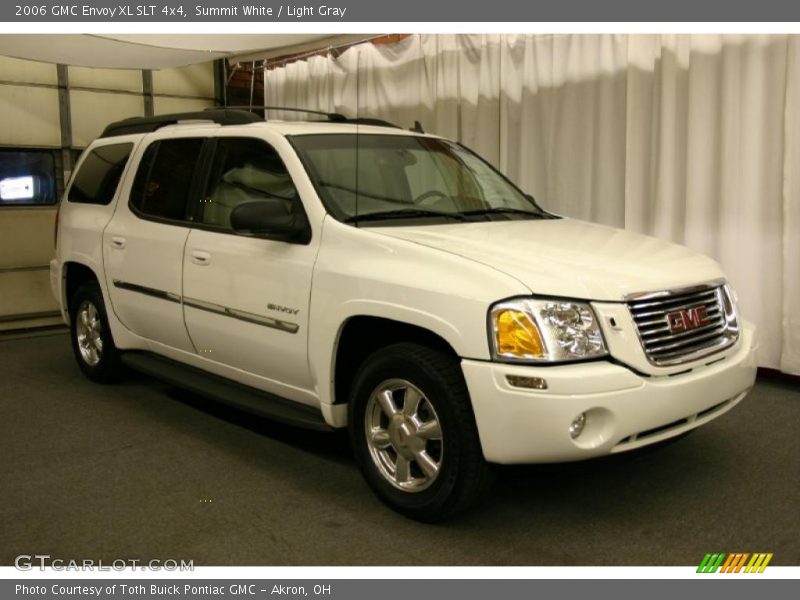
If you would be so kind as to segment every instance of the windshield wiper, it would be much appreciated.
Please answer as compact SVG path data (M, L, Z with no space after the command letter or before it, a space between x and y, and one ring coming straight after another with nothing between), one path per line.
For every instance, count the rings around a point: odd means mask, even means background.
M372 212L356 215L346 218L343 222L350 223L373 220L384 220L408 218L417 218L436 217L460 221L464 221L464 213L449 213L419 209L404 209Z
M523 215L539 219L548 219L552 217L544 213L538 213L510 207L491 207L493 208L480 209L460 212L459 214L467 216L475 216L495 214L506 214Z

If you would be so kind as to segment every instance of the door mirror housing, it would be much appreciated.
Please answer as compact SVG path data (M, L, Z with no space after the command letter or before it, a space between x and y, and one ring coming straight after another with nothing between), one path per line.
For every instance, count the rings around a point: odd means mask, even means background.
M301 207L298 199L290 200L274 197L240 203L232 211L230 217L231 227L238 233L248 234L269 239L306 244L310 242L311 232L306 216Z

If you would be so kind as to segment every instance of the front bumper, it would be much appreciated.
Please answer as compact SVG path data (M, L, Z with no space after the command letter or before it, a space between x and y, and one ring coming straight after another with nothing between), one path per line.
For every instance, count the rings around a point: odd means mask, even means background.
M756 376L755 352L756 342L754 327L745 322L739 342L723 358L711 356L687 373L670 376L641 376L625 367L607 361L543 367L511 365L463 359L462 367L470 394L485 459L495 463L528 463L574 461L633 449L670 438L704 424L723 414L740 402L752 387ZM505 378L508 374L546 379L548 390L535 390L512 387ZM581 413L586 413L586 424L580 436L573 441L568 432L570 424Z

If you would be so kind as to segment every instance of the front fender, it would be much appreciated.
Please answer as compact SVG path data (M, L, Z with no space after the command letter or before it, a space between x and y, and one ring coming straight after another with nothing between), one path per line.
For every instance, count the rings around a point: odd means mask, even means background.
M336 355L339 337L347 321L356 316L379 317L422 328L445 340L460 357L484 360L489 358L486 318L488 307L498 299L530 292L519 281L484 265L457 255L384 235L378 231L351 227L328 218L324 225L321 246L314 272L310 307L309 344L309 362L312 378L326 418L335 398L334 381Z

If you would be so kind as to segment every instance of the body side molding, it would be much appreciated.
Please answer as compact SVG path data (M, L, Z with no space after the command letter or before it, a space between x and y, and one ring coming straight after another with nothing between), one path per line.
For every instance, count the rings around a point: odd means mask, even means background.
M118 280L112 281L116 288L134 292L152 297L177 303L182 303L187 306L254 324L263 326L294 334L300 329L298 324L228 307L194 298L182 297L178 294Z

